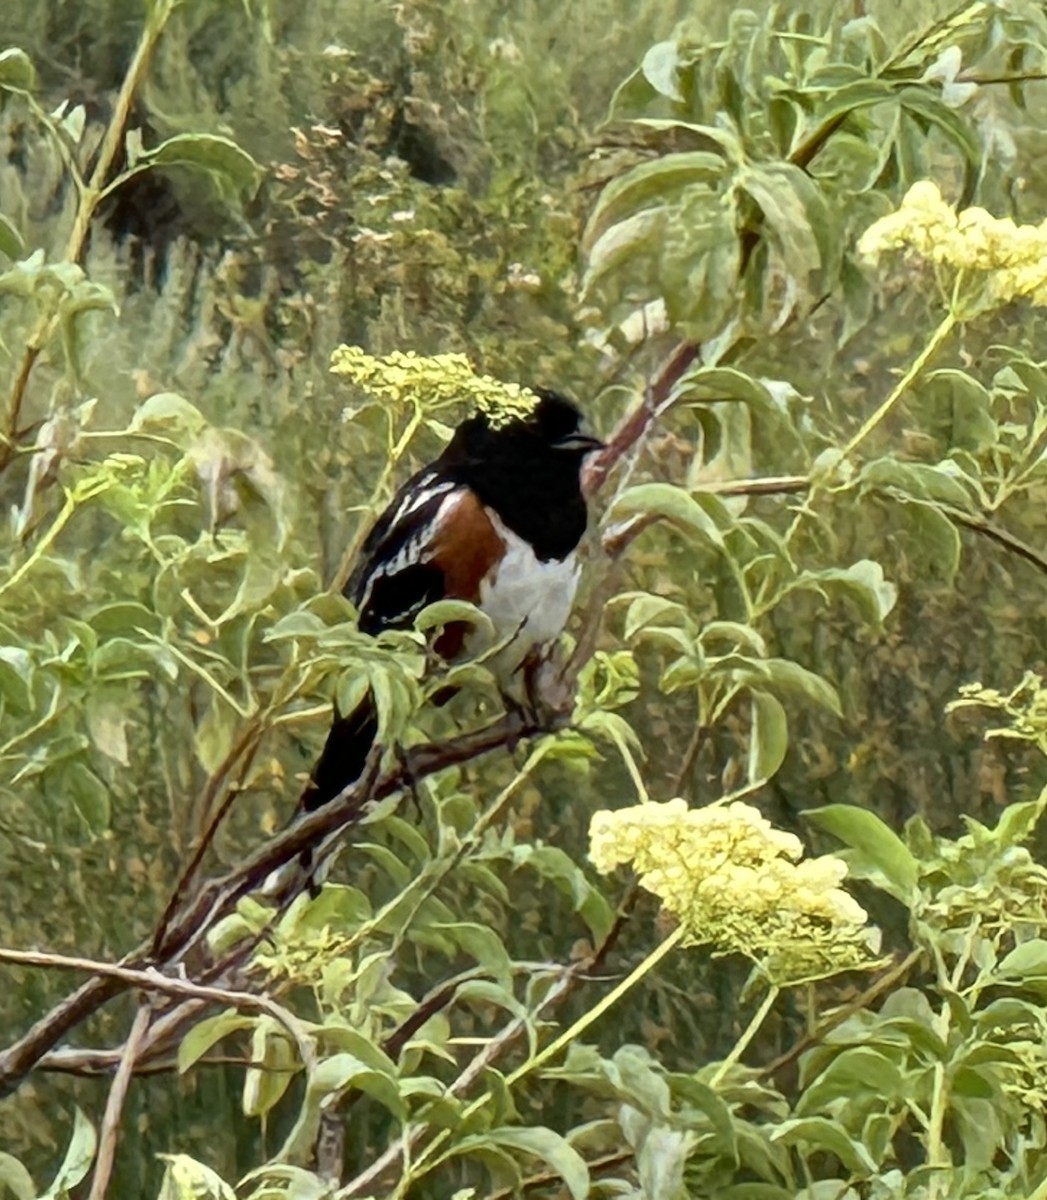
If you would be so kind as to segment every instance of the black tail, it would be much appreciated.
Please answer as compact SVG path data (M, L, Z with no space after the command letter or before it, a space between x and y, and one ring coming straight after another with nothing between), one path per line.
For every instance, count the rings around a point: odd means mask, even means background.
M313 769L310 780L300 797L299 810L309 812L314 811L333 799L360 777L378 732L378 719L373 697L369 691L365 697L352 712L344 716L335 711L335 716L320 757Z
M339 714L336 707L333 722L320 757L314 767L310 779L299 800L298 812L312 812L331 801L360 778L378 732L378 719L373 697L369 692L362 702L347 716ZM261 888L262 894L271 897L288 897L305 887L314 898L318 894L329 864L314 862L314 849L302 851L298 858L272 871Z

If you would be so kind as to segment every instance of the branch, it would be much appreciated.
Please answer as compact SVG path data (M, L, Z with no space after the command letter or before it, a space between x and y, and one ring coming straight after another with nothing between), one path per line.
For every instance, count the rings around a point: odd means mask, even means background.
M167 976L154 967L137 968L78 957L39 951L23 951L0 947L0 961L52 969L76 970L89 973L98 978L107 978L129 987L180 997L203 1000L235 1008L261 1012L270 1016L285 1028L297 1046L305 1064L313 1059L312 1040L296 1017L269 997L264 995L199 984L187 979Z
M862 993L836 1010L823 1022L813 1030L805 1034L788 1050L759 1071L759 1078L768 1079L776 1075L785 1067L790 1065L807 1050L818 1044L832 1031L854 1014L866 1008L880 996L902 982L924 953L918 949L912 951L903 959L890 968Z
M699 349L695 343L685 342L680 344L664 363L649 387L642 402L626 415L610 438L604 449L590 459L583 473L583 490L589 497L601 488L615 465L645 434L655 418L659 409L668 399L679 380L697 357Z
M97 1157L88 1200L104 1200L109 1186L120 1128L120 1121L133 1072L152 1017L151 1005L144 998L139 1006L131 1031L122 1054L118 1068L109 1091L100 1132Z
M514 1200L523 1192L560 1185L563 1179L562 1175L555 1171L548 1171L525 1178L517 1185L488 1194L486 1200ZM632 1161L636 1155L632 1150L609 1153L586 1163L590 1175L601 1174Z
M626 894L615 922L600 945L587 960L564 967L559 978L532 1014L533 1021L566 998L577 984L587 979L598 971L616 944L630 916L630 910L640 890L632 886ZM388 1170L407 1157L431 1126L420 1123L406 1129L400 1139L389 1146L373 1163L337 1192L337 1200L349 1200L365 1191ZM528 1018L520 1017L511 1021L480 1050L447 1089L447 1096L459 1096L528 1029Z
M414 782L453 765L459 765L524 739L553 732L567 723L562 716L542 727L513 712L487 726L440 744L429 744L408 750L395 770L389 770L370 785L364 779L321 808L305 816L258 848L231 873L209 882L172 921L155 956L148 956L150 942L144 943L105 973L93 972L95 976L38 1020L23 1037L0 1054L0 1097L14 1089L35 1064L69 1032L108 1001L131 986L142 986L138 977L120 975L121 971L138 971L150 964L169 965L175 962L219 920L232 911L240 898L258 888L268 874L337 832L359 821L374 804Z
M1047 557L1005 530L986 520L944 505L939 508L952 521L986 537L997 544L1022 558L1047 574Z

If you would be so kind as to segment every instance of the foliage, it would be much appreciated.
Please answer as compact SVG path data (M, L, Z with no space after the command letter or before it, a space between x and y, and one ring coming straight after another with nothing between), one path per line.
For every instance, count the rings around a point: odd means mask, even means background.
M154 1007L109 1007L1 1104L0 1194L60 1196L82 1184L180 1197L548 1194L810 1199L1043 1196L1047 874L1034 855L1047 695L1037 674L1043 497L1047 367L1037 356L1045 181L1040 176L1047 24L1037 4L916 5L907 30L830 5L694 12L670 34L655 8L589 0L554 39L548 3L509 17L468 4L214 6L156 0L103 35L43 4L16 13L25 45L2 50L0 491L9 515L0 572L0 850L4 946L74 951L129 970ZM578 393L602 428L620 416L572 643L566 709L522 748L483 658L439 666L428 649L434 628L479 613L437 604L410 630L364 636L338 593L363 534L399 479L440 445L471 400L519 404L530 382ZM247 894L317 749L333 698L346 711L367 687L377 699L387 757L371 793L347 800L334 881L285 905ZM67 979L7 952L15 985L0 996L5 1046L61 996ZM984 749L957 751L938 734L946 707L957 738L984 707L1002 714ZM103 106L57 70L58 52L95 70ZM667 909L597 876L627 862ZM891 960L871 960L867 911L882 927ZM804 860L798 832L845 849Z

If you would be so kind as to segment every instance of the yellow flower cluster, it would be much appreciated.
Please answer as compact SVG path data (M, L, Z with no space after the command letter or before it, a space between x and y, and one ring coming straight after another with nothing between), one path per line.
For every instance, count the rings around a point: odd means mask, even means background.
M925 180L911 186L898 211L875 222L860 239L858 249L862 255L875 261L884 250L909 249L930 262L976 275L987 287L989 305L1002 304L1020 296L1030 298L1035 305L1047 305L1047 220L1037 225L1018 225L1009 218L996 218L981 207L970 207L959 213L944 201L936 184Z
M489 376L476 373L465 355L452 353L429 356L418 355L414 352L395 352L382 357L371 356L359 347L342 345L332 353L331 372L346 377L378 399L392 403L424 402L426 409L434 410L468 398L495 429L528 415L538 401L535 393L517 384L504 383Z
M590 826L590 858L603 874L631 862L644 888L660 898L666 910L684 925L687 944L712 944L721 952L741 952L757 962L772 982L786 983L869 964L877 931L867 925L866 911L840 886L847 869L843 860L830 856L800 861L803 847L796 836L774 828L754 807L740 802L691 810L682 798L662 803L647 803L621 810L596 812Z
M1042 752L1047 753L1047 686L1042 678L1034 672L1027 671L1018 686L1006 694L977 682L961 686L959 690L959 699L947 705L946 714L967 707L982 707L1002 713L1008 720L1007 728L987 730L986 737L1009 737L1037 743Z

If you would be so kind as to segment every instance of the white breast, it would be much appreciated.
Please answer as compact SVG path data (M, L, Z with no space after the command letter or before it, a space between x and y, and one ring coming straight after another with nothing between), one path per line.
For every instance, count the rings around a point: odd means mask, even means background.
M506 547L506 552L493 575L481 587L480 606L492 621L499 640L512 638L511 656L521 662L532 647L554 641L564 629L572 607L579 576L579 565L573 553L564 560L539 561L528 542L507 528L495 514L488 509L488 516Z

